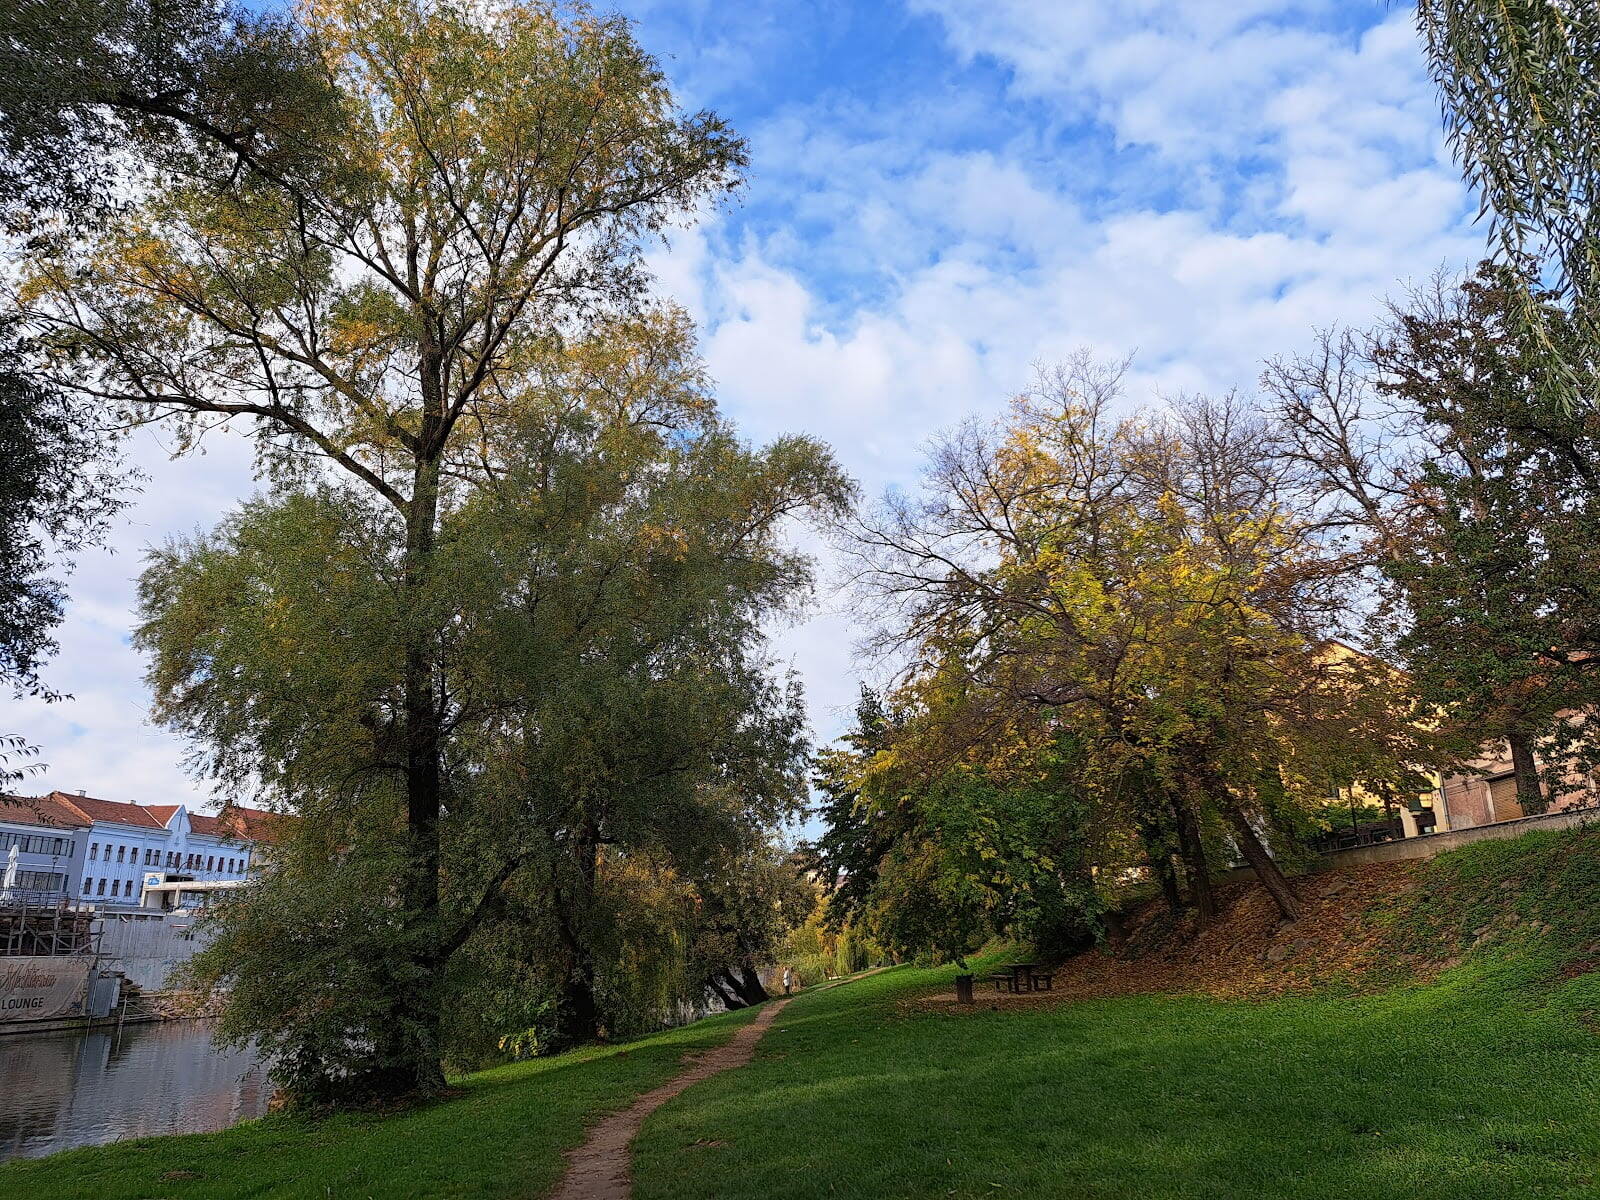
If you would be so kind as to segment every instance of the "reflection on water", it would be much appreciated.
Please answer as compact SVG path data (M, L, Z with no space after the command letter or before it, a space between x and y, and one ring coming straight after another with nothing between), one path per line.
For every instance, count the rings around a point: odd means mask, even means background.
M73 1147L147 1135L216 1130L264 1113L272 1089L253 1051L220 1050L214 1044L210 1024L197 1021L178 1022L127 1026L120 1032L105 1030L65 1034L8 1034L0 1037L0 1161L14 1157L34 1157Z

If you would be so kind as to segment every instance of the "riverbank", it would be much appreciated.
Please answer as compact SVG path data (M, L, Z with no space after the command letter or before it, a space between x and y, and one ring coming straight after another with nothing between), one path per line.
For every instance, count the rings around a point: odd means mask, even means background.
M514 1064L455 1080L459 1095L431 1106L397 1114L347 1114L316 1121L274 1114L213 1133L134 1140L0 1165L0 1195L26 1196L31 1200L142 1200L157 1195L175 1200L217 1200L263 1196L325 1199L329 1196L497 1198L543 1194L555 1185L564 1167L563 1152L582 1142L585 1129L601 1116L672 1078L686 1053L705 1052L725 1042L755 1012L748 1010L715 1016L627 1044L582 1049L562 1056Z
M1464 964L1429 985L1364 997L1221 1001L1203 996L1125 996L1042 1007L981 1004L959 1012L928 1010L918 998L949 989L953 971L899 968L830 992L804 993L777 1016L750 1064L694 1085L646 1120L631 1155L636 1200L821 1200L828 1197L1094 1196L1100 1200L1230 1200L1234 1197L1459 1200L1588 1195L1600 1169L1600 1135L1591 1118L1600 1086L1600 1052L1584 1020L1596 989L1575 980L1533 1004L1505 961ZM587 1127L673 1077L685 1052L711 1050L754 1014L743 1011L642 1040L499 1069L461 1080L462 1096L395 1116L346 1116L315 1123L273 1116L212 1135L149 1139L0 1167L0 1192L33 1200L257 1197L498 1198L548 1195Z

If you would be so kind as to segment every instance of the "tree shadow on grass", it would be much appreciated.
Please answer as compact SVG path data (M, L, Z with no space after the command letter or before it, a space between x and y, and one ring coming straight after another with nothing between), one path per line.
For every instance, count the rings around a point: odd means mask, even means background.
M640 1200L687 1198L1037 1194L1106 1197L1479 1197L1579 1193L1600 1165L1600 1141L1589 1115L1600 1072L1592 1037L1562 1010L1519 1005L1503 988L1468 972L1446 985L1363 999L1225 1003L1193 998L1137 997L958 1017L896 1016L884 1005L787 1011L765 1047L785 1051L688 1093L652 1118L636 1150ZM681 1148L697 1141L726 1143L713 1154L684 1155Z

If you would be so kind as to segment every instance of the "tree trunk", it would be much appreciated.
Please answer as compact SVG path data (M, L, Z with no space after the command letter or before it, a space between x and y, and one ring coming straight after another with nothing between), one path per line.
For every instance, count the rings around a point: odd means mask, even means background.
M707 977L707 984L718 996L730 1011L748 1006L738 993L729 980L725 971L720 970Z
M586 962L576 959L570 965L557 997L557 1014L554 1041L563 1049L596 1041L599 1037L599 1012L593 973Z
M720 971L715 971L706 978L706 984L728 1008L744 1008L744 1003L739 996L722 978Z
M1165 903L1174 919L1180 917L1184 909L1183 900L1175 868L1170 854L1162 853L1155 858L1152 864L1153 870L1157 877Z
M1192 806L1182 797L1174 800L1180 856L1183 861L1191 900L1202 925L1210 925L1216 918L1216 905L1210 877L1210 868L1198 822Z
M555 893L556 925L567 957L566 970L557 998L555 1043L564 1048L598 1040L600 1030L600 1018L593 958L583 932L592 909L598 866L599 832L592 821L586 819L575 833L572 850L576 879L570 892L557 888Z
M748 1005L760 1004L770 998L760 980L759 973L749 962L738 965L730 974L739 984L739 993Z
M1526 815L1537 815L1546 811L1546 803L1534 750L1534 738L1528 733L1520 729L1508 734L1506 739L1510 748L1519 804Z
M1170 913L1176 918L1183 912L1183 901L1173 860L1171 843L1168 829L1164 828L1164 823L1146 815L1141 815L1136 818L1141 839L1144 843L1148 859Z
M403 685L405 714L406 865L401 888L402 910L409 929L408 945L412 979L398 992L396 1031L401 1038L402 1061L384 1065L403 1092L426 1096L443 1091L442 1052L442 937L440 903L440 819L441 808L440 715L435 691L431 633L423 622L438 512L439 464L422 457L417 464L408 520L404 582L408 603Z
M1299 902L1288 880L1257 835L1243 811L1227 797L1217 796L1216 801L1233 834L1234 838L1245 858L1264 887L1273 898L1284 920L1292 921L1297 919L1300 911Z

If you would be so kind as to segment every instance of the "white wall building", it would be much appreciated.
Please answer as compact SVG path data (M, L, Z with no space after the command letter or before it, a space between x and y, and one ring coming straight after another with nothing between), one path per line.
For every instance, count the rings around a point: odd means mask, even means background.
M0 797L0 894L18 894L36 899L65 893L81 878L86 839L83 835L90 823L83 815L46 797L20 798Z
M11 840L28 853L17 862L19 878L26 862L27 880L47 881L51 886L37 890L59 891L80 905L112 909L142 907L145 885L180 880L231 882L247 880L258 857L258 842L273 815L236 806L221 817L189 812L185 805L141 805L57 792L35 799L12 799L0 804L0 835L14 830ZM7 846L0 844L0 871L5 869Z

